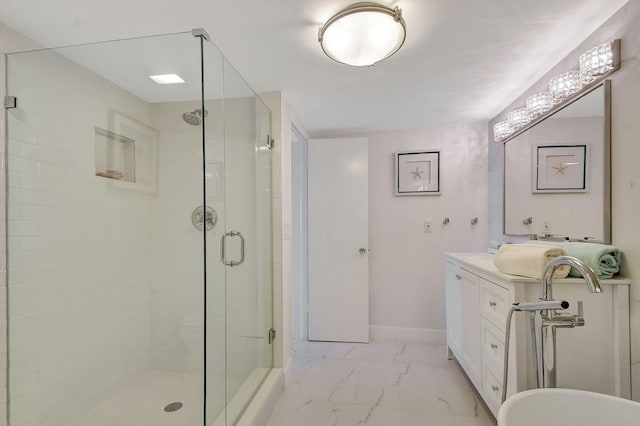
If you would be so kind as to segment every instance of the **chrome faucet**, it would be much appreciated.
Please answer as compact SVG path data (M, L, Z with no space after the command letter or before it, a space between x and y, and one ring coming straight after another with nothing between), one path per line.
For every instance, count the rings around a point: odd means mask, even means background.
M556 328L571 328L584 326L584 322L582 301L578 301L578 315L567 313L556 313L555 309L537 310L532 318L532 325L536 375L538 387L556 387ZM602 289L595 273L584 261L570 256L560 256L549 261L545 267L542 277L541 286L541 301L553 301L552 287L554 272L562 265L567 265L576 269L582 274L590 293L602 293Z
M577 258L566 256L560 256L549 261L546 265L542 275L541 285L542 289L541 298L535 302L514 302L507 316L505 337L502 396L503 403L507 396L509 348L511 319L514 312L531 312L531 331L534 367L537 387L556 387L556 328L571 328L584 326L583 308L582 301L578 301L578 311L576 315L569 313L561 312L569 307L569 303L564 300L553 300L552 293L553 276L558 267L562 265L568 265L580 271L591 293L602 293L602 289L595 273L586 263ZM548 353L545 358L545 349Z
M591 293L603 293L598 279L594 271L583 261L577 258L568 256L561 256L553 259L547 263L543 272L542 281L542 291L541 300L552 300L552 286L553 276L558 267L562 265L568 265L578 270L582 274Z

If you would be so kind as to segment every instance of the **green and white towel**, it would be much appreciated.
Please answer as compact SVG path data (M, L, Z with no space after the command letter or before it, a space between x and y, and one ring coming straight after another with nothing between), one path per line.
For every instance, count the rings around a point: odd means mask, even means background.
M586 263L591 267L600 279L607 279L612 278L619 271L622 258L620 250L614 246L596 243L580 242L559 242L537 241L529 241L526 243L553 245L561 248L566 251L567 255L578 258ZM572 277L582 277L581 273L573 267L568 275Z

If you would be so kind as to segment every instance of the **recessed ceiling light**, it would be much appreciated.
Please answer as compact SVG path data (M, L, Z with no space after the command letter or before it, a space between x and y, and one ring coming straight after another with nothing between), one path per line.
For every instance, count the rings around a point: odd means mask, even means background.
M178 84L185 83L185 82L179 75L175 74L165 74L161 75L150 75L149 77L157 83L160 84Z

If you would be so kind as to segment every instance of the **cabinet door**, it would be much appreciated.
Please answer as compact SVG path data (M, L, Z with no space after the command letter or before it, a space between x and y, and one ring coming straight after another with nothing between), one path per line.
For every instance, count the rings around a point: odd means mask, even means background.
M446 324L447 344L449 348L460 361L462 360L462 312L461 279L460 268L448 262L447 261L446 266L445 284L446 286Z
M459 273L461 277L460 281L462 301L461 307L462 313L462 332L463 352L462 363L468 376L477 388L481 390L481 361L482 349L480 319L480 301L479 278L461 268Z

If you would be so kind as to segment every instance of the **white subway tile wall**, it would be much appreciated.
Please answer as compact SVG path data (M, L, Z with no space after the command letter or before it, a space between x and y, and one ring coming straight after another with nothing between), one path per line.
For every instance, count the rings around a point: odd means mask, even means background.
M52 51L34 54L12 55L8 63L9 91L19 99L19 107L8 113L8 226L9 309L11 349L9 381L11 388L11 424L16 425L62 423L100 398L103 393L150 369L151 339L151 225L153 198L143 193L114 187L111 181L95 176L93 150L95 125L107 129L112 109L144 122L148 121L148 104ZM0 337L5 353L4 331ZM7 330L4 319L0 329Z

